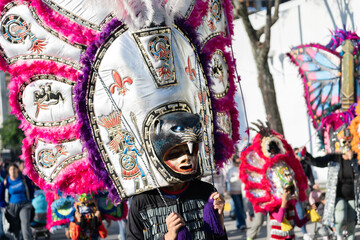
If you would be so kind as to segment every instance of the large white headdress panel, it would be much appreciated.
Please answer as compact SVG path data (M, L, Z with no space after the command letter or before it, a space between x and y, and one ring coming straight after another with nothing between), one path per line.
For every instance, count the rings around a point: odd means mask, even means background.
M0 40L1 65L3 69L13 75L9 86L10 92L10 102L14 113L21 121L26 138L23 143L23 152L22 157L25 161L25 172L39 186L44 189L59 189L69 192L80 192L103 187L102 183L98 183L87 160L87 153L83 149L79 131L80 127L76 117L73 91L77 81L80 67L80 55L86 47L89 41L95 37L96 31L84 27L74 26L69 19L47 8L45 4L38 0L32 1L1 1ZM87 175L89 184L84 185L82 175ZM85 36L75 36L77 32L82 32ZM62 24L67 26L67 30L63 28Z
M77 68L80 68L79 63L81 51L86 47L77 43L71 43L69 39L64 37L60 40L58 34L42 21L35 10L26 2L23 4L18 4L15 0L6 5L2 12L1 19L1 37L0 35L1 53L2 57L10 64L15 64L18 60L31 59L45 59L60 62L65 62Z
M108 39L98 50L93 63L94 69L88 87L87 106L90 123L96 143L99 149L107 170L112 173L111 178L122 197L126 197L145 190L183 181L167 171L164 165L163 159L159 159L154 150L150 135L153 130L154 121L164 115L176 112L187 112L201 116L204 133L204 139L200 146L199 157L198 175L209 174L213 160L213 151L212 118L211 103L205 75L195 50L189 39L177 27L163 27L132 32L124 26L120 26L112 32Z

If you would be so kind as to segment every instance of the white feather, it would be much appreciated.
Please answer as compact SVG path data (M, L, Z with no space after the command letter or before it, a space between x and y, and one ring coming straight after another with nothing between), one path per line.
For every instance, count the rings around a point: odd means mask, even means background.
M184 18L186 13L192 2L197 0L89 0L89 4L91 4L95 8L100 6L107 9L111 10L115 15L119 19L123 22L133 31L152 26L159 26L161 25L172 26L176 17Z

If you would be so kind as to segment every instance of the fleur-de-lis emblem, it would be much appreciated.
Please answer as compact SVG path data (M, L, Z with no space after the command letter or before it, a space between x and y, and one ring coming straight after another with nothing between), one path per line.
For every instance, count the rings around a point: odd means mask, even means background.
M115 70L113 70L112 73L115 83L113 83L110 87L110 91L113 95L115 91L115 88L119 88L119 94L125 95L128 90L125 86L125 83L128 83L130 86L133 82L133 80L129 77L125 77L123 80L120 76L119 73Z
M201 106L200 114L201 116L205 116L204 118L206 126L208 123L208 118L207 114L204 114L204 105L206 102L206 93L204 89L200 92L198 92L198 96Z
M189 75L190 79L191 80L193 81L196 76L195 69L192 69L191 66L191 62L189 56L188 59L188 65L189 66L185 67L185 72Z
M214 22L213 19L211 19L207 21L207 25L210 31L213 32L216 30L216 27Z
M205 103L206 99L206 93L204 89L203 91L199 92L198 93L198 97L200 101L201 105L203 103Z

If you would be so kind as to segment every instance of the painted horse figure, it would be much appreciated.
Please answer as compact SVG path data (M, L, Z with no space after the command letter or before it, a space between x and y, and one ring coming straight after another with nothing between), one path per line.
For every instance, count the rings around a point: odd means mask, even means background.
M42 103L48 105L54 105L58 104L60 100L64 101L64 99L60 91L52 92L51 87L51 83L47 83L46 85L47 89L42 85L43 86L40 86L41 91L34 91L34 102Z
M47 89L46 90L44 85L40 86L41 91L38 90L34 91L34 105L37 106L36 114L36 118L38 117L40 109L48 110L50 105L56 105L58 104L60 100L64 102L64 99L60 91L52 92L51 87L51 83L47 83L46 85Z
M41 166L45 168L51 168L56 163L57 159L61 157L62 155L66 155L67 153L67 152L64 147L60 145L55 147L57 151L54 155L53 152L53 151L48 149L44 149L39 152L38 156L38 160Z

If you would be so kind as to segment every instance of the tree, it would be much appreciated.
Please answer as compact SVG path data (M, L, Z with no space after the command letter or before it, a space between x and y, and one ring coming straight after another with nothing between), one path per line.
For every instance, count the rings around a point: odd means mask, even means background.
M244 0L233 0L234 8L235 18L241 18L246 31L251 43L252 52L255 60L258 74L258 85L261 91L268 121L273 129L279 133L283 134L282 122L278 108L273 78L269 68L268 59L268 55L270 48L271 27L275 24L279 17L279 10L280 0L270 0L268 2L266 13L266 21L264 26L256 30L255 30L250 21L247 5ZM274 9L275 7L273 14L270 13L274 4ZM264 36L263 40L260 40L263 34Z
M16 156L20 154L21 152L22 141L24 137L23 131L19 128L20 124L20 121L16 119L16 117L12 115L11 115L3 122L2 126L3 125L0 129L0 134L2 145L3 148L7 148L12 150Z

